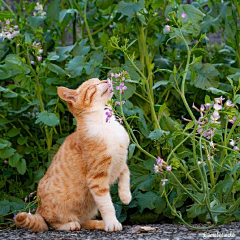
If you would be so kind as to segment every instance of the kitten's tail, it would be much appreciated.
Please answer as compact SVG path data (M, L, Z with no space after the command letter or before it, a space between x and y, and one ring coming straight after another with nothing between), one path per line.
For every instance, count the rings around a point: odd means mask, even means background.
M15 218L16 225L19 227L24 228L30 229L32 231L36 232L40 232L47 231L48 229L48 227L45 221L41 215L37 213L33 215L29 214L25 212L19 212Z

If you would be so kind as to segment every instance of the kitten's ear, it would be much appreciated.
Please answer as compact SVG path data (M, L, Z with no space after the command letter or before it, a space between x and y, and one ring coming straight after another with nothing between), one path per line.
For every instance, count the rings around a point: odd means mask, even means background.
M57 90L59 97L68 103L71 103L76 102L76 97L77 93L76 90L72 90L64 87L57 87Z

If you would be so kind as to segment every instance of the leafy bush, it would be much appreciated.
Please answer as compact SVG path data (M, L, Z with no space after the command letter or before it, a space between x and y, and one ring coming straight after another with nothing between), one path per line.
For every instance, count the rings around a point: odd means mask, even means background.
M116 99L121 104L116 106L116 110L128 131L132 142L129 148L129 167L131 171L131 185L133 199L129 206L122 205L117 194L117 185L112 187L112 194L118 219L123 222L140 223L165 221L172 222L183 222L188 225L193 222L205 222L212 221L213 225L240 219L239 198L240 192L239 165L239 127L240 118L238 108L240 102L239 87L240 68L239 21L240 9L236 1L220 3L216 0L211 2L195 1L191 4L181 4L177 1L141 1L136 2L107 0L103 1L54 1L43 1L39 4L21 1L15 2L16 14L3 0L1 7L7 10L0 12L1 27L0 58L0 93L0 156L1 160L0 205L1 222L7 221L5 215L10 211L32 208L21 200L35 190L38 182L44 174L53 157L64 140L75 128L76 123L65 104L57 95L56 86L64 86L76 88L87 79L95 77L106 80L111 74L127 71L129 77L125 81L126 90L122 96L114 88ZM209 41L209 34L221 32L221 44L214 44ZM66 35L72 35L72 43L68 45ZM191 109L192 104L197 111Z

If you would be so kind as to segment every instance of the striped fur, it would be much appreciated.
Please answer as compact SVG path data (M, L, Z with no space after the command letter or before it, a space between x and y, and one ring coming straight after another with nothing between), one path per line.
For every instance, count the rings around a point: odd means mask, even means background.
M19 227L27 228L33 231L47 231L46 221L54 229L66 231L76 231L81 228L94 229L104 229L107 231L117 231L123 228L116 218L114 208L109 191L110 186L119 178L119 196L124 204L128 204L131 200L131 196L129 184L130 178L130 174L126 162L129 142L129 138L125 130L114 118L110 120L110 123L106 123L106 117L104 109L107 102L113 95L107 91L108 87L106 81L100 81L97 79L90 79L84 83L76 90L59 87L58 92L59 96L68 103L69 110L73 113L77 121L77 131L68 136L58 151L45 175L40 181L38 186L37 195L40 199L40 204L35 215L29 215L25 213L19 213L16 218L16 222ZM102 215L103 221L92 220L96 214L98 209Z

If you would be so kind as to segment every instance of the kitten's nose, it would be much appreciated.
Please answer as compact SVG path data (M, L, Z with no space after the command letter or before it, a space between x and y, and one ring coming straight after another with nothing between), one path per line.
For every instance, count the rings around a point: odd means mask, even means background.
M107 80L102 80L101 83L107 83Z

